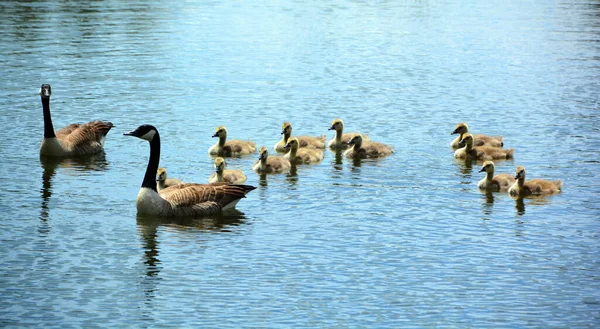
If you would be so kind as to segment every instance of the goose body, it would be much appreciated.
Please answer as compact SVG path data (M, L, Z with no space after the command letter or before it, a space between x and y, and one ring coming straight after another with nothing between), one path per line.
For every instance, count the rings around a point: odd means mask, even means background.
M40 148L40 154L46 156L51 156L62 157L88 155L98 153L103 151L104 140L107 134L114 125L110 122L106 122L97 120L81 124L71 124L55 132L51 118L50 109L51 86L47 84L42 84L40 92L43 107L44 125L44 136Z
M316 137L310 136L293 136L298 139L299 144L299 148L318 149L325 149L326 136L320 136ZM285 148L285 146L288 142L292 134L292 126L290 122L284 122L282 125L282 130L281 134L283 138L275 144L274 149L279 152L283 153L288 151Z
M383 143L367 141L363 141L362 135L358 135L353 137L347 144L353 146L344 152L344 156L350 158L356 159L375 158L379 158L387 156L393 153L393 149L389 146Z
M226 164L225 160L221 157L217 157L214 162L215 172L210 176L208 181L209 183L222 182L226 182L234 184L241 184L246 182L247 178L243 171L239 170L225 170Z
M492 160L507 159L513 159L514 149L505 149L489 146L474 146L474 139L472 134L466 133L463 138L459 144L462 148L457 149L454 154L454 157L458 159Z
M167 176L167 172L166 168L158 168L156 176L157 186L157 191L159 192L164 189L175 185L181 184L184 182L180 180L175 178L168 178Z
M291 168L291 164L289 160L282 156L269 156L268 151L266 147L261 147L259 150L259 159L254 163L253 168L254 171L261 174L268 174L285 173L289 172Z
M479 172L486 172L486 176L478 182L479 189L493 191L499 191L506 192L515 181L514 175L509 174L498 174L494 176L495 166L492 161L485 161L482 166Z
M534 179L526 181L525 178L525 167L519 165L516 169L516 175L515 177L516 181L508 190L508 192L511 196L520 198L528 196L541 196L552 195L560 192L563 184L561 180L552 181L541 179Z
M475 141L474 146L484 146L499 147L503 147L503 136L490 136L482 134L473 134ZM468 133L469 129L467 124L462 122L457 124L455 128L451 134L456 134L460 135L451 142L451 147L455 149L459 148L460 141L464 138L464 134Z
M150 143L150 156L144 178L136 201L137 213L157 216L162 218L185 217L201 217L215 215L227 209L234 208L238 201L255 188L254 186L223 183L201 184L189 183L172 186L158 192L155 177L159 165L160 155L160 137L157 129L150 125L142 125L135 130L124 135L137 137Z
M306 164L317 163L323 160L323 150L317 149L299 148L299 142L296 137L292 137L285 146L285 149L289 151L283 156L286 159L292 164Z
M224 126L220 126L216 128L215 134L211 137L218 137L219 139L217 143L211 147L208 151L209 155L213 156L230 157L241 156L251 154L256 151L256 143L251 141L233 140L227 141L227 131Z
M332 124L328 130L335 130L336 134L334 138L329 141L328 147L332 149L346 149L349 147L349 143L351 139L359 135L363 136L362 137L363 141L369 141L368 135L361 134L357 132L343 133L344 124L341 119L337 118L332 121Z

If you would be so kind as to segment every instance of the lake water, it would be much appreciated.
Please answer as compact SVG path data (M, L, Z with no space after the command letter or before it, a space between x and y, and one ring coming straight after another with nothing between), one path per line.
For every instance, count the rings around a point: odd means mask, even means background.
M226 2L146 1L7 1L0 3L0 114L0 175L5 185L0 191L0 326L48 328L93 327L332 327L599 328L600 316L600 1L408 1ZM359 131L395 147L394 155L378 161L348 161L327 150L322 164L300 167L295 175L259 177L250 170L258 155L229 160L229 169L243 169L256 189L238 204L237 211L209 219L166 221L136 216L135 202L149 155L148 143L122 135L144 123L156 125L162 135L162 163L173 177L204 184L214 169L206 150L216 141L211 137L218 124L227 126L230 138L253 140L272 149L284 121L292 121L295 134L334 136L327 128L336 117L344 118L346 131ZM455 124L465 120L473 131L504 136L506 147L516 148L515 159L496 163L496 172L514 173L516 165L526 165L528 178L563 179L563 193L551 197L515 201L503 193L484 194L477 189L480 164L456 161L449 146ZM110 120L116 125L107 137L104 154L80 160L46 161L38 156L44 127L38 89L43 82L53 85L51 107L55 127L96 119Z

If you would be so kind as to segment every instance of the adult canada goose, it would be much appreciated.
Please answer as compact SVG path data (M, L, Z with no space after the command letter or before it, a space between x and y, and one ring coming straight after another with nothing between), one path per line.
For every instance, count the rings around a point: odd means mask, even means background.
M157 186L157 191L159 192L164 189L175 185L181 184L184 182L180 180L175 178L168 178L167 176L167 172L166 168L158 168L156 176Z
M293 136L298 139L299 144L299 148L320 149L324 149L325 147L326 136L321 136L316 137L310 136ZM285 146L288 142L292 134L292 126L290 122L284 122L282 125L281 135L283 135L282 139L276 143L274 147L277 152L287 152Z
M51 86L48 84L43 84L40 89L41 101L43 106L44 128L44 138L41 144L40 150L40 154L46 156L55 156L60 157L86 155L98 153L102 151L105 137L113 126L112 122L105 122L97 120L82 124L71 124L55 132L51 118L50 109Z
M214 215L224 210L234 208L238 201L255 188L254 186L223 183L201 184L189 183L176 185L165 189L158 192L155 177L159 165L160 155L160 137L157 129L151 125L141 125L136 129L124 135L137 137L150 142L150 156L145 174L136 202L138 213L158 216L163 218L182 217L198 217Z
M460 148L455 151L454 157L458 159L466 159L468 158L478 160L508 159L513 158L514 149L505 149L489 146L474 146L474 139L472 134L468 133L463 134L463 138L459 144Z
M209 149L208 154L215 156L227 157L247 155L256 152L256 143L251 141L233 140L227 141L227 129L223 126L219 126L212 137L218 137L219 141Z
M537 196L552 195L560 192L563 184L561 180L551 181L540 179L534 179L525 181L525 167L519 165L516 169L516 174L515 178L516 180L508 190L508 192L511 196L519 198L532 195Z
M332 121L332 124L328 130L335 130L336 134L334 138L330 140L328 144L329 148L334 149L346 149L349 147L349 143L351 139L358 135L362 135L363 141L369 141L368 136L356 132L348 133L343 133L344 124L342 119L337 118Z
M259 159L254 163L253 168L255 172L263 174L268 173L286 173L290 171L291 165L289 160L282 156L269 156L267 148L263 146L259 150Z
M283 156L293 164L306 164L315 163L319 162L323 160L323 150L317 149L299 148L299 140L295 137L291 137L285 147L285 149L289 151Z
M243 171L239 170L225 170L226 164L225 160L221 157L217 157L214 162L215 172L210 176L208 181L209 183L222 182L226 182L236 184L241 184L246 182L247 178Z
M487 161L484 162L479 172L486 172L486 176L478 182L479 189L491 191L507 191L510 187L515 181L514 175L508 174L498 174L494 176L495 166L493 161Z
M393 153L393 149L389 146L382 143L367 141L363 141L362 135L358 135L353 137L347 144L349 145L353 145L353 147L345 151L344 155L349 158L359 159L372 158L378 158L387 156Z
M490 136L482 134L474 134L475 143L474 146L482 146L503 147L503 136ZM466 123L461 122L457 124L455 128L451 134L458 134L460 135L451 142L451 147L455 149L460 147L459 145L460 141L464 138L464 134L468 133L469 129Z

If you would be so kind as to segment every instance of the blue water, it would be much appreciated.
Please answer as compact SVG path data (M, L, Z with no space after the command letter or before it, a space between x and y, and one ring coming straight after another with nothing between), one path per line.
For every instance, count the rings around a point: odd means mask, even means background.
M596 328L600 326L600 18L600 1L410 1L244 2L144 1L48 2L0 2L0 114L0 173L5 187L0 192L0 326L48 328L95 327L331 327ZM156 125L162 137L161 163L172 177L203 184L214 171L208 153L215 127L225 124L232 139L250 139L270 148L279 140L281 123L291 121L296 135L334 135L327 129L336 117L344 119L346 131L360 131L395 148L393 156L353 163L328 151L320 164L298 168L297 174L260 177L250 170L258 155L228 160L229 169L243 169L256 189L237 205L237 211L212 218L166 221L136 215L135 201L147 162L148 143L121 135L145 123ZM485 194L477 190L480 164L454 160L449 144L455 124L467 121L473 132L504 136L506 147L516 148L515 159L496 163L496 172L513 173L517 165L526 166L528 178L562 179L563 193L550 197L517 201L502 193ZM44 130L38 88L43 83L52 84L52 113L55 127L95 119L110 120L116 125L106 138L105 153L88 159L40 160L39 147Z

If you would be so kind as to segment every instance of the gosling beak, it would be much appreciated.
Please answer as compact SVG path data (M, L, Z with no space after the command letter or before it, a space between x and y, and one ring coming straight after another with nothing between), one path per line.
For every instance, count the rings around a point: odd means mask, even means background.
M329 128L327 129L329 130L335 130L335 127L333 125Z
M285 132L283 129L280 134L283 135L285 134Z
M456 129L452 131L451 134L451 135L455 134L459 134L458 133Z
M485 167L483 167L477 172L484 172L485 171Z
M219 137L218 134L219 133L216 133L212 135L213 139L215 137Z
M466 143L462 140L458 143L458 147L460 148L465 147Z

